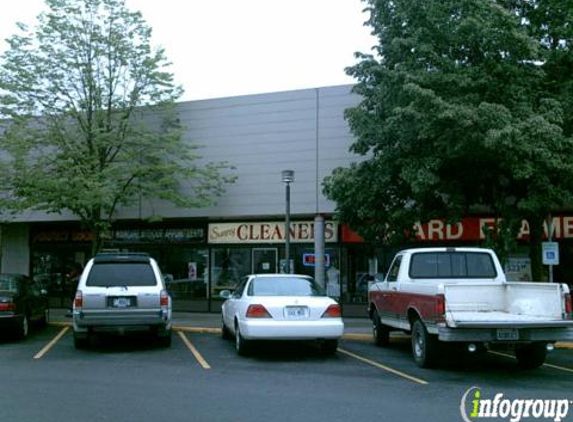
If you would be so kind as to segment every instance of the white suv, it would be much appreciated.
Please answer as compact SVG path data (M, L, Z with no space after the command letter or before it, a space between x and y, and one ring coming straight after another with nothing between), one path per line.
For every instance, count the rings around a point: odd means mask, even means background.
M171 334L172 308L171 299L166 289L164 280L157 262L146 254L138 253L105 253L97 255L88 262L80 278L73 306L73 320L74 342L76 348L84 348L89 344L92 333L104 332L122 334L133 331L151 332L156 335L162 346L169 347L171 344Z

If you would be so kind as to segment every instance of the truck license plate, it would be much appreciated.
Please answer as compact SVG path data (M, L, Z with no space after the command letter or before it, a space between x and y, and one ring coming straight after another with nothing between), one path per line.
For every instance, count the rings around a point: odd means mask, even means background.
M519 333L518 329L497 329L497 340L504 341L514 341L519 340Z

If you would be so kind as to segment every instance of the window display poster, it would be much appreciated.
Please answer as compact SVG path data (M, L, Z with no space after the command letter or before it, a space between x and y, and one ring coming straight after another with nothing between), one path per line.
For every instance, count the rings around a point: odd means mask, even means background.
M197 281L197 263L195 262L189 262L188 265L188 277L190 281Z

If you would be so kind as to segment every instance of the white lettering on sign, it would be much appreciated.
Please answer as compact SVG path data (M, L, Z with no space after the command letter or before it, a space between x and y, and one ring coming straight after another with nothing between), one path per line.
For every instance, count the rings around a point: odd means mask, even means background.
M449 223L446 227L446 239L451 240L455 240L460 239L463 235L464 230L463 229L463 225L460 221L453 226ZM453 229L454 226L456 230L451 230Z
M283 243L285 239L285 226L284 222L248 222L244 223L215 223L209 224L209 230L208 243ZM295 243L310 243L314 242L314 221L303 221L301 222L291 222L289 234L290 234L290 240ZM325 222L325 242L338 242L338 222Z
M419 240L435 241L436 240L457 240L461 238L464 232L463 224L459 222L453 225L447 224L441 220L430 220L428 223L423 225L419 222L414 225L414 229Z
M486 233L491 230L495 230L496 228L496 219L494 218L480 218L480 224L479 222L480 232L480 239L485 239L486 237Z
M573 217L564 217L563 220L563 238L573 238Z

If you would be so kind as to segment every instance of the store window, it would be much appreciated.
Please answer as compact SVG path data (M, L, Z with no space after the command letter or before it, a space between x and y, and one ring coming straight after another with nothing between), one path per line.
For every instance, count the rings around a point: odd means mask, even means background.
M31 258L32 273L33 277L47 292L50 298L50 302L53 306L64 307L71 306L71 301L74 296L78 281L84 266L87 260L88 253L77 249L53 245L49 250L40 250L36 249L32 251Z
M185 246L172 246L168 251L164 251L160 259L160 266L167 283L167 288L174 300L203 300L207 298L208 292L208 250L205 248Z
M243 276L250 274L252 270L251 260L252 254L251 248L217 248L212 250L211 257L212 262L211 277L211 297L215 299L219 298L219 293L223 290L233 290L238 284Z

